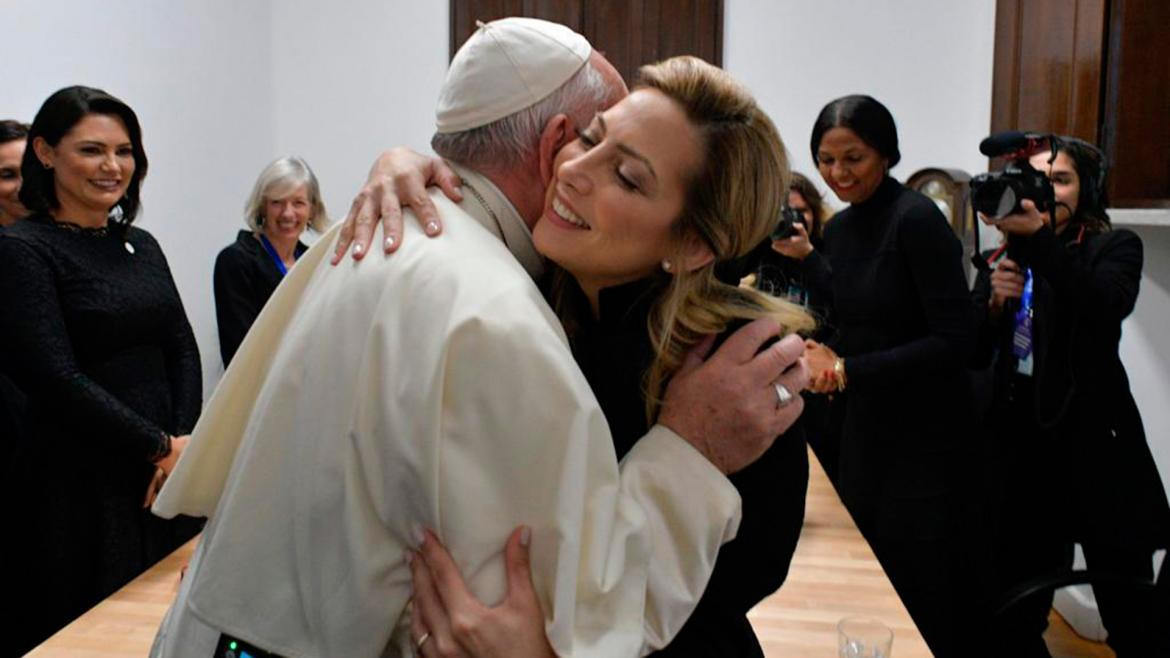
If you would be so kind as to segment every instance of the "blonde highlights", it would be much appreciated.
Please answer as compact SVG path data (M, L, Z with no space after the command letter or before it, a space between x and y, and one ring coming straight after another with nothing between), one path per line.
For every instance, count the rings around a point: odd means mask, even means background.
M719 280L716 266L745 256L768 237L787 198L791 178L785 147L774 125L747 90L724 71L692 56L680 56L641 68L638 86L655 89L678 103L701 136L703 152L700 167L689 182L685 206L673 229L678 249L683 250L687 240L701 239L714 253L714 262L689 272L680 266L671 274L656 274L666 279L647 323L655 355L645 380L647 419L654 422L666 384L682 363L687 351L707 335L724 332L732 323L766 317L775 320L786 333L808 331L814 327L814 319L801 307L750 288ZM684 262L681 252L675 262Z

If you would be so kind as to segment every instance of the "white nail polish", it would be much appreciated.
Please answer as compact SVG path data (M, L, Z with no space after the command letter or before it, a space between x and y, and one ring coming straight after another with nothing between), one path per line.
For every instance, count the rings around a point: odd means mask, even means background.
M436 233L439 229L438 223L431 221L426 226L426 230L428 234L432 234Z
M395 243L395 239L392 235L385 238L384 245L387 250L393 247Z
M363 251L362 245L360 243L354 245L353 250L352 250L355 255L360 255Z

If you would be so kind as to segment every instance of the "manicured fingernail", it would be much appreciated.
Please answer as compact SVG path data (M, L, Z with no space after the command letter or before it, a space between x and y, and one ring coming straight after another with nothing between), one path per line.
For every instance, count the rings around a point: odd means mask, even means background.
M403 560L406 566L410 567L413 563L414 557L414 553L411 549L404 550Z
M359 243L355 244L352 250L354 255L361 255L363 251L363 246Z
M439 229L439 226L437 222L432 221L427 223L425 228L428 235L433 235L437 233Z
M521 545L525 547L529 546L531 539L531 528L527 526L523 526L521 530L520 541Z
M395 244L395 240L394 236L387 236L384 241L384 245L385 249L389 250L389 249L393 248L394 244Z
M416 523L412 525L410 533L413 544L416 548L421 548L424 542L425 538L422 526Z

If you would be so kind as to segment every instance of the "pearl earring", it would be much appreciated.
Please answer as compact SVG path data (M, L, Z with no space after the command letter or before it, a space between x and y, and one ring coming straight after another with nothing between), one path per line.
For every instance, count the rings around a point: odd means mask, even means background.
M661 264L663 271L668 272L672 272L672 263L668 260L664 259Z

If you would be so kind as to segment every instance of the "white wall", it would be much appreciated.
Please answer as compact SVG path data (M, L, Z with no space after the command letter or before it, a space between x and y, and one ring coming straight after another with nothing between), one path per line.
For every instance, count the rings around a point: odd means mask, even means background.
M275 108L272 118L277 154L302 154L317 173L330 217L342 219L376 155L390 145L406 145L429 153L429 140L434 130L434 108L447 66L448 3L444 1L376 0L349 0L343 3L323 3L318 0L289 0L273 3L271 75Z
M792 157L793 168L807 175L835 202L817 173L809 151L809 138L817 113L829 101L847 94L862 93L875 97L891 110L898 125L902 161L891 173L901 180L926 166L956 167L971 173L985 170L986 162L976 148L990 128L995 0L900 0L896 3L851 0L725 0L724 67L750 88L776 123Z

